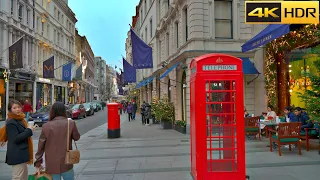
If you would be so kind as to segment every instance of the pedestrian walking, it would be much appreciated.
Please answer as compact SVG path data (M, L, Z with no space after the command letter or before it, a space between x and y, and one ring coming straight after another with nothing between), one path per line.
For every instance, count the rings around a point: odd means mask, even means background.
M133 107L133 111L132 116L133 120L135 120L137 109L137 105L135 101L134 100L132 105Z
M131 103L130 101L127 107L127 110L129 122L131 121L132 118L133 120L132 115L133 111L133 107Z
M34 111L32 109L32 105L30 104L28 100L25 100L25 102L23 106L23 112L24 112L26 117L25 118L28 123L30 116L30 114Z
M150 121L152 113L151 112L151 105L148 103L146 103L145 108L145 115L144 113L145 119L145 125L150 125Z
M144 100L143 103L140 108L140 111L142 119L142 124L145 124L145 109L146 103Z
M67 142L69 142L69 149L72 150L72 140L77 141L81 138L75 122L67 118L66 107L62 102L57 102L53 104L50 112L49 121L43 125L41 133L38 144L38 150L35 156L36 158L34 165L39 172L42 168L43 159L43 155L45 152L45 167L46 173L51 174L53 180L61 180L61 176L65 180L74 180L74 175L73 164L65 164L67 149ZM68 136L71 139L66 140Z
M12 167L12 180L28 180L28 171L27 164L32 165L34 160L33 151L33 142L31 137L33 134L33 132L37 126L33 126L30 122L29 126L25 119L25 115L22 110L22 106L20 102L15 100L11 100L8 105L8 118L4 127L0 129L0 141L2 147L7 141L7 149L6 158L5 162Z
M123 109L124 115L126 113L127 105L125 101L123 104Z

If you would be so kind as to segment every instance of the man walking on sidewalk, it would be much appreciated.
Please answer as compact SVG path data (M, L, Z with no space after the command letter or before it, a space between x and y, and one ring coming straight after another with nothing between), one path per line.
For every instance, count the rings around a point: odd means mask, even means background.
M132 104L133 108L132 119L135 120L136 113L137 109L137 105L135 101L133 101L133 106Z
M142 124L145 124L145 118L144 113L145 115L145 109L146 103L144 100L143 103L140 108L142 120Z
M133 107L131 103L130 101L127 107L127 110L129 122L131 121L132 118L133 120L132 115L133 111Z

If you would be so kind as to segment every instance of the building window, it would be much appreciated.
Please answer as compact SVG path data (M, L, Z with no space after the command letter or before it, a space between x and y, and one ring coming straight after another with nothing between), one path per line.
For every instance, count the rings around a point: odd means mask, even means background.
M145 14L146 16L147 14L147 1L145 0L144 2Z
M58 20L60 23L60 11L58 11Z
M186 43L188 40L188 12L187 14L188 9L186 7L183 12L183 15L185 27L184 26L185 39Z
M64 24L64 15L62 15L62 22L60 23Z
M30 12L29 8L28 10L27 8L27 15L26 20L27 26L29 24Z
M176 47L179 48L179 24L177 21L175 24L176 38Z
M14 2L13 1L15 0L11 0L11 15L13 15L14 11Z
M41 18L37 17L37 31L39 34L40 30L40 19Z
M19 12L18 16L20 23L22 21L23 17L23 5L19 4L18 14Z
M153 36L153 30L152 17L150 20L150 40Z
M41 34L44 35L44 22L41 22Z
M166 36L166 53L168 57L170 53L169 51L170 49L169 34L170 33L167 33Z
M232 34L233 29L232 24L232 1L230 0L216 0L215 3L215 11L214 9L215 15L215 37L218 38L223 38L232 39L233 37L233 32Z
M169 11L170 4L170 0L167 0L167 7Z
M59 47L60 43L60 33L58 31L57 36L57 44Z
M54 36L53 39L55 45L56 43L56 30L54 30Z
M145 42L147 42L148 41L147 36L148 38L148 34L147 27L145 29Z
M50 39L50 27L48 23L47 28L47 39Z
M71 31L71 23L69 23L69 31Z

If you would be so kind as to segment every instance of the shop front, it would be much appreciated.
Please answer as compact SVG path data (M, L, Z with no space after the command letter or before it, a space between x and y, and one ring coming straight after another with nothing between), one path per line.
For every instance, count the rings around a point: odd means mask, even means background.
M54 98L55 102L61 102L65 103L65 97L66 91L65 93L66 89L67 88L60 86L54 86Z
M27 99L32 105L36 102L33 102L33 89L34 87L35 75L27 73L25 73L14 71L11 70L9 81L9 100L10 100L14 99L19 101L23 104Z
M51 81L52 80L43 78L39 78L37 79L38 83L37 81L36 99L37 103L40 101L43 106L49 105L52 104L52 88Z
M306 89L310 88L311 82L308 78L308 74L316 74L316 70L314 67L313 63L318 57L320 47L319 46L320 41L318 32L319 24L303 25L291 25L283 24L281 25L270 25L242 46L242 50L245 52L261 46L265 44L265 54L264 63L265 69L264 73L266 86L265 86L267 97L267 102L275 107L278 112L282 111L287 106L298 107L296 106L304 107L305 105L300 96Z
M76 99L76 90L77 84L74 82L69 82L68 85L68 95L67 93L68 97L68 104L75 104L77 102Z

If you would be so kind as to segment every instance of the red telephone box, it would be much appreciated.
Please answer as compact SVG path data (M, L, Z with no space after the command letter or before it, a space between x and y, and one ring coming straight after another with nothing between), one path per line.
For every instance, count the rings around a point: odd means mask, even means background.
M190 79L190 124L191 158L191 174L195 180L246 180L245 165L245 150L244 117L243 115L244 103L242 60L233 56L222 54L210 54L194 58L190 65L191 72Z

